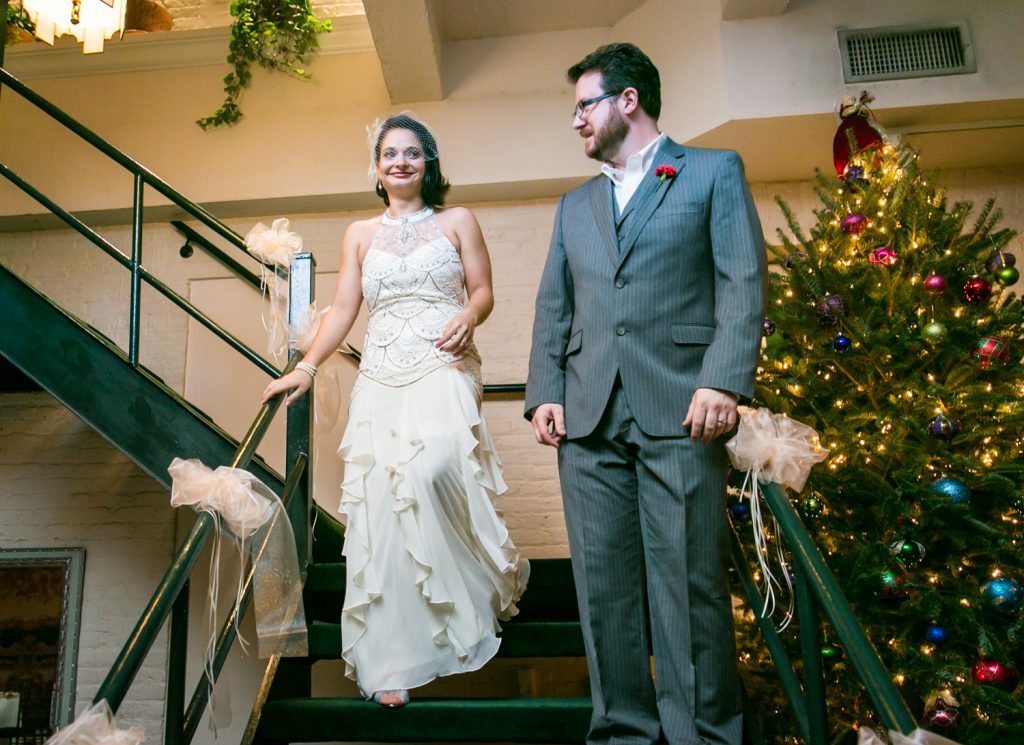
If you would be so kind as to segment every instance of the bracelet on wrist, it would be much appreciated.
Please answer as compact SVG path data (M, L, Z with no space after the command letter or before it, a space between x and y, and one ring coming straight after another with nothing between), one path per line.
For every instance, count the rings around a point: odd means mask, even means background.
M309 363L304 362L300 362L296 364L295 369L300 370L308 374L311 378L315 379L317 371L317 367Z

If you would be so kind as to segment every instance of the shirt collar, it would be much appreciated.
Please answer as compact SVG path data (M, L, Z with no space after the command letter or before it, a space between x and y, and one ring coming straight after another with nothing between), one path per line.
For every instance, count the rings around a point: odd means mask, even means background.
M629 176L640 177L648 171L659 148L666 137L665 133L660 133L657 137L627 159L625 168L619 170L606 161L601 168L602 172L618 186Z

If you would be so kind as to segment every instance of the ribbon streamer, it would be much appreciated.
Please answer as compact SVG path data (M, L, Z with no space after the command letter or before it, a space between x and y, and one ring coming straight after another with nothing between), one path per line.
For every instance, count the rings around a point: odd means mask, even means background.
M770 533L765 526L760 482L774 482L799 493L805 484L811 468L826 458L829 450L822 447L815 429L782 415L774 414L764 408L739 407L739 426L736 435L725 444L734 468L747 473L739 497L749 494L755 548L763 579L764 603L762 618L771 616L776 608L776 596L783 591L783 585L772 570L768 561ZM781 543L777 540L774 553L781 570L789 605L780 629L785 629L792 620L794 604L792 581ZM772 514L774 533L779 534L778 522Z
M46 745L140 745L145 739L145 733L141 727L135 726L120 730L106 700L102 699L91 707L82 711L70 725L58 731L46 741Z
M175 458L167 469L172 478L171 506L191 506L195 511L211 515L219 538L229 534L239 551L240 563L235 602L241 601L246 556L251 554L254 562L253 575L254 606L258 643L258 656L263 659L273 655L299 657L308 655L307 631L302 598L302 588L294 536L281 501L268 487L245 470L222 466L212 470L197 460ZM208 617L210 637L206 652L205 672L212 690L220 571L220 540L214 543L210 569L209 610ZM239 633L239 637L244 649L246 643ZM262 544L262 554L256 555Z
M267 352L279 365L286 356L289 341L287 312L288 282L276 271L267 268L268 264L288 271L293 257L302 250L303 242L301 236L288 230L289 222L288 218L277 218L269 228L260 221L246 234L245 243L250 254L262 262L261 279L266 304L261 313L261 320L269 335Z

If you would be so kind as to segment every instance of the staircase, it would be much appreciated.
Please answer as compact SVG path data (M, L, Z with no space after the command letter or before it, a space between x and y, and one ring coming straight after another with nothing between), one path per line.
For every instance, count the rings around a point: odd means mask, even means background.
M505 698L487 697L487 682L481 683L472 698L439 697L430 690L444 684L444 679L414 691L411 705L393 711L365 701L358 697L310 697L310 667L314 662L336 660L332 672L342 673L339 617L345 582L345 564L319 561L310 567L305 589L307 619L309 623L310 658L302 660L281 659L255 731L256 742L446 742L583 743L590 721L590 698L567 698L530 695L534 667L571 666L580 672L586 669L581 659L584 653L569 562L561 559L532 561L530 584L520 604L520 614L504 625L499 655L489 666L514 665L527 695Z

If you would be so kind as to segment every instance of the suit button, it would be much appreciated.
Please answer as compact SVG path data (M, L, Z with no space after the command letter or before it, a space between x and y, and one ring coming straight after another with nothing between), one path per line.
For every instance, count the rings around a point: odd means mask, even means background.
M625 327L620 326L615 329L615 331L617 335L621 336L625 335L626 331Z
M615 280L615 287L618 288L623 288L626 284L625 280L624 280L620 278Z

